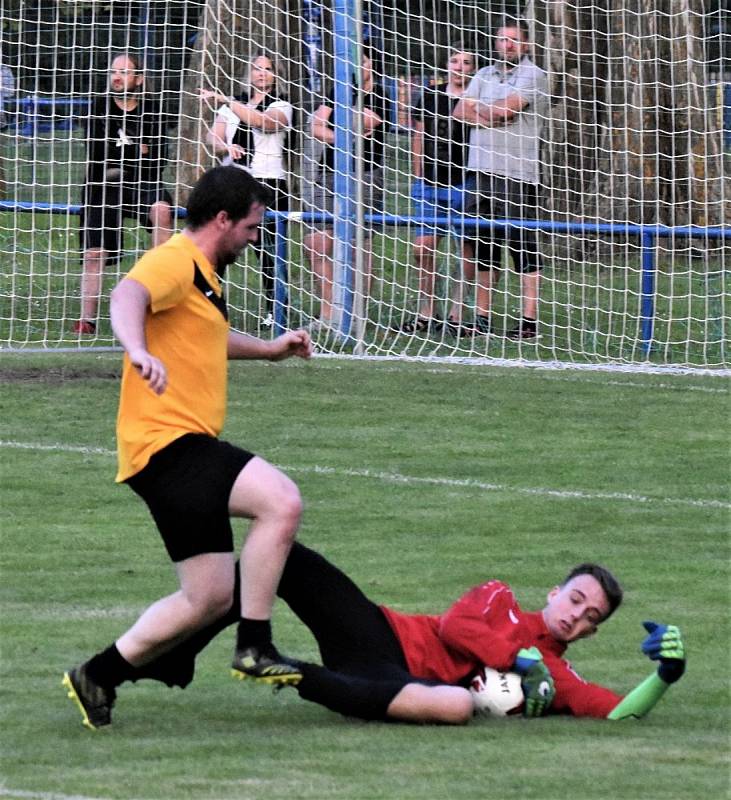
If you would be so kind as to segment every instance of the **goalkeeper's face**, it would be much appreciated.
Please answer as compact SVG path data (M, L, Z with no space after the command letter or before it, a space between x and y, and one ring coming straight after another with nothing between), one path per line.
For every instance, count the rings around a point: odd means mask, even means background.
M547 604L543 610L543 618L550 632L557 640L568 643L593 634L602 620L606 617L610 610L609 602L601 585L593 576L581 573L562 586L555 587L548 593Z

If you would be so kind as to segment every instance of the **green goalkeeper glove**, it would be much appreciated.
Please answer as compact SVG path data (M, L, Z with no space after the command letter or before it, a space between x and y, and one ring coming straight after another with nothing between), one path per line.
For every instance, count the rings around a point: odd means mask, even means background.
M535 646L528 649L523 648L519 651L514 662L513 669L523 677L521 683L524 695L524 717L538 717L546 713L554 698L555 694L554 682L550 672L543 661L543 656Z
M659 661L658 675L666 684L672 684L681 678L685 669L685 653L683 643L679 629L673 625L664 625L649 621L644 621L643 625L649 634L641 645L642 652L651 659Z

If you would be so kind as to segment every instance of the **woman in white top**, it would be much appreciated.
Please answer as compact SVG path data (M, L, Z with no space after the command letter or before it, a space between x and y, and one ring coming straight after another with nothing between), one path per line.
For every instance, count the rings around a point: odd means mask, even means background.
M292 126L293 109L291 104L276 93L277 76L274 60L264 53L258 53L251 62L247 90L238 97L229 98L214 90L201 90L201 98L224 104L218 109L214 123L208 134L208 141L222 158L222 163L240 166L272 190L274 197L268 208L279 211L287 211L289 207L286 154L287 135ZM276 220L266 220L263 225L259 254L265 300L265 312L264 327L273 323L274 303L274 278L275 272L274 249Z

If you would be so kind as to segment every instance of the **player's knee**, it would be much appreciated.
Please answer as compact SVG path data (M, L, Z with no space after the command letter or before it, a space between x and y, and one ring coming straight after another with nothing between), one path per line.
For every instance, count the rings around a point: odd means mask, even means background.
M296 484L288 480L279 493L276 503L277 514L281 523L281 529L288 539L293 539L300 522L303 509L303 505L301 496Z
M458 696L454 696L445 711L446 718L445 721L454 724L466 724L473 718L474 712L474 705L469 691L463 690Z
M205 625L215 621L226 615L231 608L234 600L233 591L233 586L226 585L220 586L211 586L205 594L193 599L191 603L193 614L197 625Z

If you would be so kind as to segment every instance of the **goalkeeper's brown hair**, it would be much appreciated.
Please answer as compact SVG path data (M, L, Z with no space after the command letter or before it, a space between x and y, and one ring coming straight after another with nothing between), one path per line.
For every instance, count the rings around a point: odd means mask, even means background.
M609 604L609 610L602 620L603 621L609 618L620 605L623 598L623 591L618 581L610 571L603 566L590 562L585 562L573 568L562 582L561 587L565 585L574 578L580 575L589 575L596 579L602 588Z

